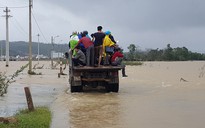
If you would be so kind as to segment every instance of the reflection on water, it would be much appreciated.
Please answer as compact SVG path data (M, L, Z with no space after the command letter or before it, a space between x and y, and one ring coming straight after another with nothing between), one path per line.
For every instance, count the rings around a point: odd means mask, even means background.
M16 84L12 84L8 89L8 93L2 97L0 97L0 117L3 116L11 116L16 113L19 109L22 109L27 108L27 104L25 95L24 91L24 87L26 87L27 86L22 84L20 85ZM49 107L54 100L55 100L55 97L59 92L63 90L56 89L47 85L42 86L36 85L31 85L30 88L32 96L33 102L34 102L34 106L45 106Z
M118 94L114 93L110 93L106 94L102 93L96 93L88 94L90 93L85 93L83 94L69 94L67 95L71 97L70 100L69 106L70 116L70 121L71 127L79 128L84 127L94 128L98 127L99 128L108 127L117 128L121 127L120 119L122 110L121 107L120 101L118 97Z

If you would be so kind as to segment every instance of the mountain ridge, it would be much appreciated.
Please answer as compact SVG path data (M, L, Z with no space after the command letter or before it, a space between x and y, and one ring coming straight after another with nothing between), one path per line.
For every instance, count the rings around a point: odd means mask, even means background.
M9 51L10 56L18 56L16 55L23 56L28 56L29 54L29 43L25 41L12 41L10 42L9 43L9 47L10 45L9 49L10 53ZM52 48L55 49L53 50L57 52L61 52L63 53L67 52L69 48L68 45L69 44L48 44L40 42L39 45L39 54L42 55L50 57ZM0 43L0 53L2 53L3 54L1 55L5 55L6 49L6 42L5 40L1 40ZM37 55L38 53L38 42L32 42L32 53L33 55ZM1 51L2 48L2 52Z

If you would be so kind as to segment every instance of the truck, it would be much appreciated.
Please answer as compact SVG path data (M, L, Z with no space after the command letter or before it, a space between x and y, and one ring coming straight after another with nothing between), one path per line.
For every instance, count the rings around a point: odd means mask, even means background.
M116 94L119 90L119 70L123 69L122 68L121 66L101 66L97 67L89 66L73 66L71 62L69 65L69 75L70 91L71 93L76 92L82 92L85 86L90 86L94 88L100 86L104 87L107 92L116 92Z

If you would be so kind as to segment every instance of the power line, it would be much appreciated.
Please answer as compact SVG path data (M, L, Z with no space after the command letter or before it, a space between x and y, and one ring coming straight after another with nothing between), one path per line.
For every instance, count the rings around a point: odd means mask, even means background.
M18 8L28 8L30 6L21 6L17 7L7 7L10 8L15 8L13 9ZM0 8L6 8L6 6L4 7L1 6Z
M8 7L11 8L15 8L13 9L18 8L28 8L30 6L21 6L17 7Z
M21 30L22 34L23 32L27 37L29 35L28 32L27 33L24 29L15 17L13 15L13 17L15 21L18 25L17 26L19 27L15 27L19 30ZM13 24L15 23L11 20ZM16 25L15 24L15 26L16 26Z
M48 43L49 42L45 37L36 19L33 12L32 11L32 15L37 26L44 40ZM28 34L23 28L17 20L15 17L14 19L18 25L18 26L24 34L28 35ZM19 7L15 6L17 7L8 7L9 8L15 8L13 9L18 8L27 8L30 6L17 6ZM6 8L6 7L2 7L2 5L0 8ZM16 28L18 29L17 26Z
M11 22L19 32L26 36L28 36L28 34L20 25L16 19L13 19L16 21L11 20ZM16 25L16 23L17 23L17 24Z
M32 15L37 26L40 32L44 39L47 43L49 42L45 37L37 21L32 11Z

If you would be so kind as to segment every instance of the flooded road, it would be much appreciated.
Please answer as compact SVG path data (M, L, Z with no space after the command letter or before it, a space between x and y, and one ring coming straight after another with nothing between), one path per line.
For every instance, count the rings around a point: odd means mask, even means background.
M45 75L28 77L27 75L22 74L16 82L16 84L11 86L21 86L18 84L27 84L32 86L35 93L35 88L43 87L37 90L33 97L38 97L39 101L37 103L40 105L46 105L50 106L53 116L53 120L51 126L53 128L59 127L64 128L70 127L73 128L83 128L87 127L92 128L137 128L135 127L144 128L194 128L192 127L201 128L205 126L205 75L205 62L193 62L189 61L187 62L146 62L141 66L127 66L126 70L128 77L124 78L120 76L120 88L119 93L105 93L102 91L87 91L83 93L70 93L69 87L66 77L57 78L57 70L44 69L39 71L43 71ZM8 101L6 98L0 98L0 109L3 105L2 99ZM14 90L12 94L19 93L18 89ZM45 92L40 92L43 88L47 88ZM21 105L26 105L20 102L15 104ZM5 96L11 95L10 93Z

